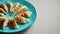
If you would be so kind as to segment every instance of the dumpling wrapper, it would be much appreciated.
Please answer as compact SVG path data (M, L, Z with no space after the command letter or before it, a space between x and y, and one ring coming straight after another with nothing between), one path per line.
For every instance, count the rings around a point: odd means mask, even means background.
M14 13L16 14L17 13L19 8L21 8L21 6L17 1L17 3L14 9L13 10Z
M16 16L15 19L17 23L25 23L30 22L30 20L26 18L20 16Z
M8 10L8 7L4 4L0 4L0 8L2 8L7 14Z
M12 11L14 10L15 6L12 2L8 2L7 5L9 10Z
M27 11L28 8L26 6L23 6L19 9L22 10L22 9Z
M17 14L17 15L27 18L31 16L32 14L32 12L28 11L23 13Z
M11 21L10 19L8 23L10 27L10 28L15 29L19 28L19 27L16 22L15 20L11 19Z
M8 22L9 21L5 18L0 18L0 28L3 29L7 26Z
M0 13L0 17L4 17L6 16L2 13Z
M0 9L0 13L7 14L1 7Z
M27 11L27 7L25 6L22 7L16 10L14 10L14 13L17 14L22 13Z
M20 2L19 4L18 1L15 8L17 9L21 8Z

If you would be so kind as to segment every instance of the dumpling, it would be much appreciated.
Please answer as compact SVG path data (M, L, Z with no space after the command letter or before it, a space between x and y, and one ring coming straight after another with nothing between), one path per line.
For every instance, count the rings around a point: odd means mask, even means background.
M7 26L8 22L9 21L5 18L0 18L0 28L3 29Z
M22 6L20 9L20 10L23 9L27 10L28 8L26 6Z
M17 13L19 8L21 8L21 6L17 1L17 4L14 9L13 11L16 15Z
M21 5L17 2L15 9L16 8L17 9L21 8Z
M13 13L17 14L22 13L27 11L27 7L25 6L22 7L14 11L16 12Z
M15 6L12 2L8 2L7 5L9 10L12 11L14 10L12 9L16 7Z
M0 4L0 8L1 8L6 12L8 12L8 7L4 4Z
M15 19L17 23L25 23L29 22L29 19L19 16L16 16Z
M1 7L0 9L0 13L7 14Z
M32 13L33 12L28 11L23 13L20 15L26 18L30 17Z
M11 21L10 19L8 23L10 27L11 28L15 28L15 29L19 27L16 22L15 20L11 19Z
M25 6L23 6L19 9L17 10L22 13L23 12L27 11L27 7Z
M28 11L23 13L17 14L17 15L27 18L31 16L32 12Z

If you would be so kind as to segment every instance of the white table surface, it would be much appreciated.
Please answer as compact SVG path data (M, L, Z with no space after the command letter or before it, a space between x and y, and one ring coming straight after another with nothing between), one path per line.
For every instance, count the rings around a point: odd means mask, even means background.
M22 34L60 34L60 0L26 0L29 2L34 5L35 9L36 7L37 14L37 18L34 24L27 30L21 33ZM20 34L20 33L19 32L19 34Z
M34 5L35 9L36 7L37 14L37 18L34 24L27 30L20 33L16 33L19 34L60 34L60 0L26 0L29 2Z

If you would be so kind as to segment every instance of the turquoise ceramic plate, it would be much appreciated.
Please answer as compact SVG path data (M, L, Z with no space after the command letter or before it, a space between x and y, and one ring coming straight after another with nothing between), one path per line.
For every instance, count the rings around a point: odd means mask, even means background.
M22 24L19 24L19 28L15 30L16 29L11 29L8 27L7 27L3 30L0 29L0 32L10 33L17 32L24 30L31 26L34 22L36 18L36 11L33 5L28 2L24 0L0 0L0 3L4 3L5 4L9 1L13 2L15 4L17 2L18 2L23 6L27 6L29 11L33 12L32 13L31 17L29 18L30 20L30 22L25 24L20 25ZM9 17L9 15L6 16ZM13 16L14 16L14 15L13 14Z

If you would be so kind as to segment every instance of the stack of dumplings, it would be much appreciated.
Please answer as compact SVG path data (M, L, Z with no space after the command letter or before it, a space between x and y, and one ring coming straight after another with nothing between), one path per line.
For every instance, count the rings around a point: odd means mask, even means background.
M21 6L20 3L17 2L15 6L12 2L8 2L7 4L0 4L0 28L3 29L7 26L11 28L15 29L19 28L18 24L24 24L28 22L30 22L30 20L28 19L32 14L33 13L27 10L29 9L25 6ZM6 14L8 14L8 12L13 12L15 15L13 19L9 19L11 18L7 19Z

